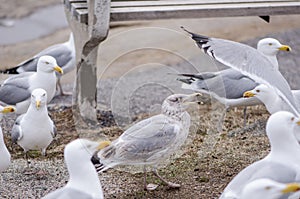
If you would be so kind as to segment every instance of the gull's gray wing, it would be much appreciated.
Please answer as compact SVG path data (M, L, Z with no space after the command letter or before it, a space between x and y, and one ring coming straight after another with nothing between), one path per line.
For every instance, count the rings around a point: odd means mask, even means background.
M259 83L265 84L271 87L274 87L278 95L282 96L286 102L290 105L293 110L295 114L299 115L299 113L289 85L286 80L278 70L272 68L272 64L266 57L254 48L240 43L222 39L208 37L196 34L185 30L192 35L192 38L196 43L200 49L201 49L208 55L214 59L232 68L237 70L253 79L254 80Z
M57 63L64 71L65 66L74 59L73 53L74 55L74 49L71 48L71 49L64 44L58 44L50 47L49 48L44 50L38 54L36 55L39 57L43 56L44 55L49 55L55 58L57 62Z
M165 115L161 114L148 118L138 122L127 129L120 137L121 138L125 140L130 138L131 137L135 137L144 138L151 137L156 134L156 130L158 130L164 127L164 125L168 124L169 123L169 119Z
M16 105L16 103L23 101L29 98L31 94L29 88L30 87L29 83L29 79L33 73L32 72L28 72L28 73L19 74L8 78L0 88L0 101L10 105Z
M262 178L267 178L283 183L288 183L297 181L297 171L294 169L285 165L278 163L261 160L247 167L243 170L237 175L234 178L227 186L221 196L220 199L227 199L226 195L235 195L239 196L244 186L248 183L254 180Z
M0 72L11 74L15 74L32 71L36 71L38 59L42 56L46 55L50 55L56 59L58 65L64 70L64 66L66 66L73 59L75 59L74 54L75 49L71 48L69 48L66 44L69 42L64 42L66 43L56 44L51 46L43 50L29 59L21 63L13 68L11 68Z
M300 90L292 90L292 92L294 96L294 98L299 109L300 109Z
M204 90L208 92L212 92L220 97L225 97L228 99L235 99L242 98L245 91L251 90L257 86L258 84L250 78L237 71L233 69L227 69L217 72L209 72L197 74L179 74L179 76L188 77L190 78L186 79L177 79L187 84L195 84L190 87L194 89L192 90L199 91Z
M63 187L63 188L58 189L50 193L43 197L41 198L44 199L104 199L102 198L96 198L92 196L91 195L86 193L79 190L74 189L70 188Z
M117 140L113 141L110 146L101 151L102 157L101 161L105 162L105 158L114 160L114 162L120 162L135 163L133 162L141 163L152 157L152 156L165 151L172 145L178 134L181 128L176 124L171 124L165 121L157 120L160 117L156 117L156 118L146 125L144 126L139 126L138 128L134 125L133 129L128 129L129 131L125 131ZM149 120L146 121L149 122Z
M19 116L16 120L11 131L11 138L13 143L18 143L16 142L22 138L22 130L20 126L20 123L24 115L25 114L23 114Z

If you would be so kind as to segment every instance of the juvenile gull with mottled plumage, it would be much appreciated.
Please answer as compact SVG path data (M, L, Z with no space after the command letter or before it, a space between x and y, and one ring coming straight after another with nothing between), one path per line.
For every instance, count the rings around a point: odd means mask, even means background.
M151 184L147 185L146 182L146 170L145 165L152 165L154 174L170 187L176 188L181 186L180 185L164 180L157 172L156 167L179 149L184 143L189 133L190 121L190 115L185 110L189 104L198 100L197 98L200 94L185 95L183 94L174 94L165 99L162 105L162 113L141 121L129 128L117 139L113 141L111 145L97 153L97 157L93 158L94 163L98 163L98 170L103 171L118 165L143 165L145 174L144 179L144 188L148 190L154 190L158 185Z

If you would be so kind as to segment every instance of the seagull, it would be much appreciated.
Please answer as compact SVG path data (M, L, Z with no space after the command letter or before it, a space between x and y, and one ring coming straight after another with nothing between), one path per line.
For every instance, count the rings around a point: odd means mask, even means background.
M59 66L63 69L65 75L75 69L76 64L75 53L75 49L73 33L70 33L69 40L63 43L53 45L43 50L37 54L14 67L6 70L0 71L0 72L10 74L19 74L25 72L30 72L37 71L37 64L40 57L47 55L51 56L55 58ZM61 73L56 73L58 79L57 80L57 86L59 90L61 95L67 95L63 92L60 80L62 75Z
M63 70L58 66L56 61L54 57L48 56L43 56L39 58L37 72L26 72L18 75L12 76L7 79L3 83L0 88L0 101L8 105L15 105L17 109L17 114L22 114L26 112L29 106L31 93L34 89L39 88L44 89L47 93L48 98L47 99L47 104L51 101L55 94L55 90L56 80L55 71L59 72L59 73L63 74Z
M290 106L284 101L282 97L279 96L273 88L263 84L260 84L252 90L248 91L247 91L242 95L246 98L250 99L254 97L258 98L265 106L267 110L270 114L273 114L279 111L287 111L292 112L292 110ZM292 90L292 92L298 108L300 108L300 90ZM299 143L300 143L300 127L296 126L294 130L295 136Z
M260 84L253 89L248 91L245 91L243 95L245 99L250 99L254 97L258 98L265 105L267 110L271 114L275 113L279 111L287 111L291 112L293 111L290 106L286 103L282 97L278 95L274 89L274 88L268 86L264 84ZM292 90L293 95L297 105L298 108L300 103L300 98L299 93L300 95L300 90Z
M11 132L12 142L16 143L22 147L25 153L25 156L28 162L27 152L30 150L41 150L44 157L46 154L46 148L49 146L56 134L56 127L51 119L48 114L47 107L47 92L43 89L40 88L33 90L31 97L31 103L26 113L19 116L16 120Z
M244 127L246 120L246 110L247 106L258 105L262 103L256 98L243 98L243 93L248 90L255 88L258 84L254 80L234 69L230 68L216 72L207 72L195 74L176 74L185 78L178 78L177 80L183 82L182 87L184 89L191 90L202 93L210 95L216 99L221 103L225 105L226 109L228 109L232 107L245 106L244 111ZM277 40L273 38L265 38L260 40L257 44L257 50L270 60L274 69L278 70L278 62L276 56L279 51L291 51L291 48L287 45L283 45Z
M244 128L246 125L246 110L247 106L252 106L261 104L261 101L255 97L251 98L243 98L243 93L248 90L253 88L258 85L255 81L239 72L233 69L227 69L217 72L208 72L196 74L178 74L178 75L186 78L180 78L176 79L183 82L181 88L194 91L209 95L217 100L224 105L226 110L232 107L244 106Z
M3 134L2 129L0 126L0 155L1 159L0 164L0 173L7 169L9 166L11 162L11 156L4 142ZM4 107L0 105L0 113L3 114L14 112L16 111L14 107L10 106L8 106Z
M299 111L297 107L292 93L289 85L287 81L277 69L274 69L274 63L260 52L256 49L241 43L236 42L223 39L209 37L196 34L191 32L181 27L190 34L197 45L202 51L213 59L223 64L236 70L249 77L259 84L265 84L269 86L274 88L278 94L282 97L291 108L296 115L299 116Z
M247 184L242 191L240 199L254 199L252 198L259 199L278 199L282 197L284 195L290 193L296 192L300 190L300 184L298 183L280 183L270 179L264 178L260 178L262 179L255 180Z
M300 148L295 136L293 132L295 126L300 126L300 120L293 114L289 112L284 111L280 111L275 113L270 116L267 122L266 129L267 135L270 142L271 149L268 155L264 158L250 165L244 169L238 174L234 178L227 186L220 197L220 199L236 198L240 198L242 191L247 184L254 180L262 178L268 178L282 183L295 182L299 182L300 178Z
M46 195L41 199L103 199L103 193L99 178L96 170L94 166L90 160L92 156L96 151L101 149L105 147L111 143L107 141L103 141L99 143L91 141L84 139L77 139L67 144L64 150L64 155L65 163L67 167L69 175L69 179L67 184L62 188L56 190Z
M175 94L170 96L165 99L162 105L162 113L139 122L127 129L120 137L115 140L107 147L97 153L92 160L97 168L97 170L101 172L118 165L144 165L144 188L147 190L153 190L159 185L149 184L147 186L146 179L146 165L151 165L153 168L153 173L163 182L172 188L179 188L181 185L166 181L157 173L157 166L180 148L184 143L189 133L190 121L190 115L185 110L189 104L197 101L197 97L201 95L197 93L191 95L179 94Z

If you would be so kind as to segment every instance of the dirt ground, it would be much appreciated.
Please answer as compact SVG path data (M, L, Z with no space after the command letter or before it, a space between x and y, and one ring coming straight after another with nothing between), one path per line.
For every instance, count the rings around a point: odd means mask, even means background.
M230 180L242 169L253 162L265 156L269 150L269 144L264 132L264 125L269 115L263 106L249 108L247 126L243 130L243 109L235 109L227 112L220 132L216 132L216 123L211 106L203 105L188 109L193 119L189 140L181 150L182 155L160 170L161 175L183 186L177 190L172 190L161 184L156 191L148 192L142 189L143 175L139 173L129 172L122 172L122 167L118 170L111 170L99 175L104 190L105 198L199 198L203 199L217 198ZM210 19L168 20L148 22L136 22L113 24L108 39L104 42L99 50L98 67L98 78L103 81L120 78L146 63L159 63L163 65L176 65L182 59L174 59L174 53L195 65L211 63L199 53L198 47L191 47L191 40L177 28L184 25L196 32L208 35L230 39L237 41L247 41L251 40L255 43L257 38L276 33L281 35L282 43L293 44L298 42L292 41L286 32L300 29L299 16L276 16L271 19L271 23L267 24L257 17ZM31 174L25 174L26 164L20 147L11 144L9 133L13 120L5 118L2 123L6 143L12 155L13 163L8 170L0 174L0 192L1 198L38 198L55 189L64 185L69 180L63 160L63 148L69 141L84 136L78 134L70 105L71 97L59 98L51 104L50 113L58 129L58 135L49 148L46 159L37 153L31 153L32 171L42 169L49 175ZM65 41L70 30L66 28L53 33L46 37L31 41L5 46L0 46L0 53L1 67L9 67L14 65L52 44ZM57 3L59 0L35 1L30 0L22 1L0 1L2 5L0 17L23 17L33 12L36 8ZM122 128L116 124L108 102L105 110L99 111L99 121L101 125L99 131L90 136L96 138L104 135L111 140L116 139L122 132ZM284 70L286 77L291 79L294 88L297 88L299 69L297 70L299 50L296 46L296 52L292 52L288 60L293 63L293 68ZM71 91L74 77L74 71L63 78L64 88ZM148 182L161 183L149 173ZM135 121L145 118L147 114L133 116ZM136 50L150 47L155 51ZM172 56L167 53L161 52L172 52ZM158 90L155 95L160 96Z

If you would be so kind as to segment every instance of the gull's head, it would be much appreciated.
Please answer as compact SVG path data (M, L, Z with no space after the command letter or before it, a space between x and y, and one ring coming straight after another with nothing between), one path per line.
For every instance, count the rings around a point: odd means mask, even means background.
M257 47L258 51L259 51L266 55L271 56L275 56L278 52L279 50L284 51L291 51L291 47L290 47L287 45L282 45L278 40L271 38L264 38L258 42Z
M300 190L300 184L298 183L292 183L286 184L277 182L269 179L263 178L261 179L255 180L247 184L244 188L241 195L241 199L251 199L256 198L271 199L275 199L279 198L284 194L296 192Z
M194 93L189 95L185 94L174 94L170 96L167 97L164 101L162 106L163 112L177 112L184 111L191 103L195 103L199 102L199 97L202 95L199 93Z
M272 89L274 88L271 88L264 84L261 84L259 85L252 90L244 92L243 95L244 98L256 97L261 100L261 101L265 103L267 99L271 98L274 90Z
M47 93L44 89L38 88L39 89L34 89L31 94L31 100L32 106L34 106L38 111L41 107L45 107L47 103Z
M73 159L80 161L85 161L90 162L91 157L92 157L95 152L104 148L110 145L110 142L108 141L104 141L98 142L92 141L85 139L77 139L67 144L64 150L64 154L65 158L69 158L75 160Z
M293 114L289 112L285 111L278 111L270 116L267 122L266 128L266 132L269 139L272 147L273 143L277 142L276 143L283 148L284 144L284 143L288 142L292 145L291 140L296 140L296 138L294 134L294 127L296 126L300 126L300 122L298 118Z
M63 71L61 67L59 67L57 63L55 58L51 56L47 56L47 55L45 56L41 56L38 61L37 66L37 71L41 71L50 73L56 71L60 73L61 74L63 74Z
M1 106L0 104L0 113L2 113L3 114L16 112L16 108L12 106Z

